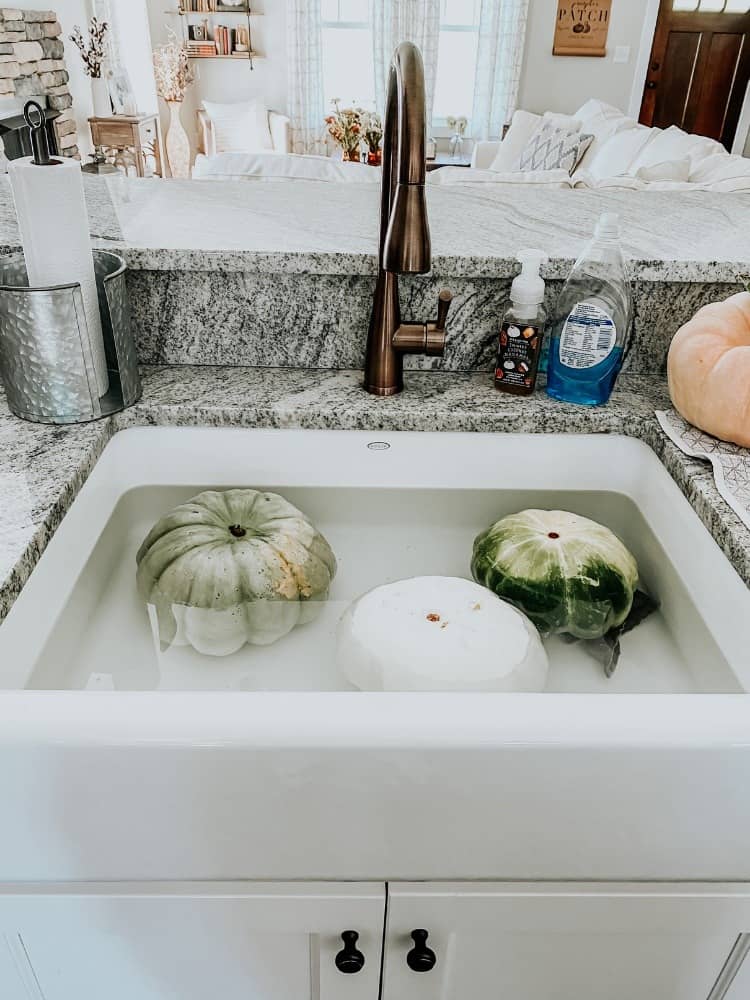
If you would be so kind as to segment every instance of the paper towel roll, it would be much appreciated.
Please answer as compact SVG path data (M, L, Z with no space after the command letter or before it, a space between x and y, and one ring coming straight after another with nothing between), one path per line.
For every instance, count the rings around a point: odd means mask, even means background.
M9 176L13 192L30 287L44 287L78 282L81 286L85 314L93 356L99 395L106 393L109 383L89 231L89 224L80 163L74 159L62 158L58 166L36 166L29 157L9 162Z

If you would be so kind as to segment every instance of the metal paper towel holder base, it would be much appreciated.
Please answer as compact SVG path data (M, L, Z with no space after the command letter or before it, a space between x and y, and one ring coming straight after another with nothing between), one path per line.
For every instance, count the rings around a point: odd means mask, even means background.
M109 390L99 398L93 352L85 316L81 286L77 283L46 288L30 288L23 253L0 257L0 374L11 411L23 419L41 423L66 424L86 422L110 415L138 402L142 394L125 277L126 265L122 258L112 252L95 250L93 254L109 383Z

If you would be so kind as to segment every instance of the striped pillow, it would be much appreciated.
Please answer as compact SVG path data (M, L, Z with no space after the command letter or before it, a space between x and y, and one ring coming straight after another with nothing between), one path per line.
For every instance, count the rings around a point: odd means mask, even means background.
M519 167L520 171L538 171L563 169L572 175L594 139L593 135L543 122L529 139L521 154Z

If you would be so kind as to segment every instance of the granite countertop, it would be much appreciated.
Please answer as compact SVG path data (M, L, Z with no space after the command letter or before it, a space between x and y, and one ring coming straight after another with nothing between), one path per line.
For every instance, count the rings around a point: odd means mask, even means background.
M550 260L543 273L547 279L566 278L604 211L620 213L623 221L623 249L632 262L633 277L642 281L735 281L750 259L750 194L721 194L705 192L559 190L520 185L439 186L427 184L427 195L436 275L505 278L517 274L516 254L523 247L541 247ZM335 184L311 181L288 183L177 181L115 181L109 186L130 266L142 269L244 270L257 272L360 275L375 273L380 203L379 184Z
M0 621L6 615L110 437L119 430L138 425L183 425L421 431L618 433L638 437L653 448L746 584L750 587L750 533L719 496L708 464L685 457L662 433L653 412L670 404L665 382L652 375L622 374L608 406L590 409L559 403L540 392L527 399L496 393L487 374L410 372L402 395L388 399L371 398L361 390L361 372L190 366L145 368L143 401L126 412L102 421L70 427L53 427L23 422L11 416L4 401L0 402Z
M85 176L85 189L94 246L120 251L133 269L152 271L239 271L259 274L368 275L376 273L380 185L362 183L149 180ZM633 279L643 282L735 282L750 262L750 195L706 192L561 190L528 185L474 184L469 186L428 184L427 193L433 248L433 271L439 276L507 278L517 273L516 255L520 248L538 246L550 256L543 273L547 279L565 279L603 211L618 212L623 220L623 249L632 262ZM19 247L19 235L8 178L0 176L0 246L4 251Z

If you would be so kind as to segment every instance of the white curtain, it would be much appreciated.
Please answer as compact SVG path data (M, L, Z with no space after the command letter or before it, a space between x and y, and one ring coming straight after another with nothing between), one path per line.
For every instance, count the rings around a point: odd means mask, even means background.
M288 107L292 130L292 148L294 153L319 153L324 151L323 131L325 114L322 57L321 0L287 0Z
M472 116L472 129L475 139L501 138L503 128L516 108L523 60L529 0L481 0L481 7L477 65Z
M427 121L431 123L437 70L440 28L440 0L370 0L370 15L373 32L376 100L378 109L382 112L385 106L388 75L394 51L401 42L410 41L420 48L424 60L427 104Z

